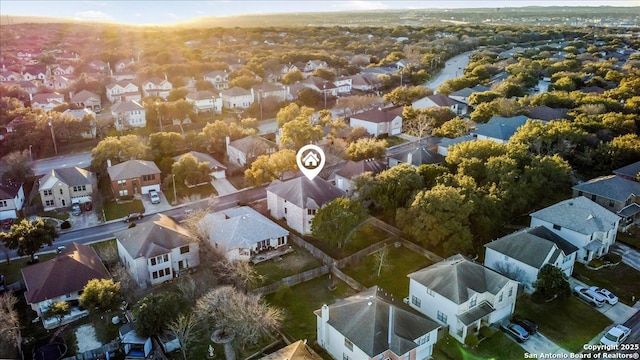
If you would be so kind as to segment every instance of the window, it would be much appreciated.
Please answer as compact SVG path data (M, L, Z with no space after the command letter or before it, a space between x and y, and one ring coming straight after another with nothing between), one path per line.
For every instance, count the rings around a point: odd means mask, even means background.
M190 249L188 245L186 246L184 246L180 247L180 254L182 254L189 253Z
M411 301L413 305L414 305L419 308L421 307L421 299L413 295L412 296Z
M118 185L126 185L126 180L119 180L117 181Z
M0 203L0 207L7 207L8 205L7 206L7 201L5 200L1 200Z
M431 296L435 296L433 291L432 289L426 288L426 293Z
M562 261L562 263L565 263L571 260L572 256L573 255L567 255L569 256L565 256Z
M511 288L510 287L508 296L511 297L513 293L513 288Z
M614 207L614 202L610 200L608 206L610 207Z
M143 181L150 181L155 179L155 174L150 174L152 175L143 175L142 178Z
M287 209L286 206L284 209L284 213L287 214Z
M502 302L503 298L503 293L500 293L499 297L498 302Z
M557 230L561 230L561 226L559 225L554 224L553 227L553 229Z
M350 360L349 356L343 353L343 360Z
M158 277L158 272L156 271L155 270L152 274L153 279L157 279Z
M165 275L167 275L167 276L171 274L170 268L165 268Z
M353 344L350 340L345 337L344 341L345 347L351 351L353 351Z
M315 209L309 209L307 210L308 214L309 215L315 215L317 210Z
M592 195L591 198L591 200L595 202L597 197L595 196L597 195Z
M63 189L59 189L60 195L63 195Z
M124 189L126 190L119 190L119 196L127 196L128 194L128 190Z
M162 269L158 271L159 277L163 277L164 275L164 269Z
M86 185L82 185L80 186L74 186L73 189L74 192L82 191L86 191Z
M156 265L156 258L151 258L150 261L151 265L154 266Z
M446 315L440 311L438 311L437 314L437 320L443 323L447 324L447 315Z
M54 200L46 200L45 203L46 206L54 206L55 204L54 205Z
M168 254L164 254L166 255L163 255L163 260L164 262L168 262L169 260Z
M43 193L44 196L51 196L52 194L52 190L50 189L46 190L44 190Z
M477 297L473 297L470 302L470 307L475 307L477 303Z

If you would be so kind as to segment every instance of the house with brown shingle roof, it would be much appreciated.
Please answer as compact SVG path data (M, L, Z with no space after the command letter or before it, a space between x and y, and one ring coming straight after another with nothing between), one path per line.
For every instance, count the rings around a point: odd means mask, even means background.
M456 101L442 94L433 94L417 100L412 103L412 107L415 109L424 109L434 107L446 107L456 114L459 114L459 103Z
M139 160L130 160L108 167L107 169L111 182L111 186L114 196L118 197L133 196L137 196L143 194L148 194L151 189L160 192L161 176L161 171L153 161Z
M390 108L378 108L362 112L352 115L349 121L350 128L361 126L365 128L369 134L376 137L384 134L393 135L399 135L402 131L402 107L394 107Z
M367 172L374 176L387 169L387 165L376 159L365 159L356 162L350 160L335 173L335 183L338 188L348 193L353 189L353 183L352 179Z

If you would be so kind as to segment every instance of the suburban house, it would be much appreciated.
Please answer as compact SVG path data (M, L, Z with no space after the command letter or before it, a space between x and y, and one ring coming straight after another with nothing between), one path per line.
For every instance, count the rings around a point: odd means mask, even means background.
M101 110L101 99L100 95L94 93L87 90L83 90L71 96L71 102L77 105L88 109L98 114Z
M231 141L227 137L226 150L227 156L230 162L241 167L250 166L253 161L260 155L271 154L277 151L278 147L277 144L262 137L254 135Z
M233 109L237 108L244 109L249 108L253 104L254 100L254 96L251 91L236 86L232 88L224 90L221 93L223 105L224 108Z
M528 120L527 116L521 115L513 117L502 117L493 115L487 123L477 125L476 129L472 130L471 134L477 138L477 140L490 140L495 142L504 144L508 143L510 138L514 135L518 128L524 125Z
M546 123L553 120L560 120L565 119L567 115L568 109L556 109L544 105L540 106L531 106L525 108L528 118L542 121Z
M254 96L254 102L260 102L265 99L270 98L277 99L278 102L282 102L286 100L286 89L283 85L278 85L266 82L261 83L252 87L251 91Z
M454 114L458 115L462 114L459 111L459 103L456 101L442 94L433 94L435 95L430 95L417 100L412 103L412 107L415 109L425 109L435 107L445 107L450 109Z
M52 89L58 91L67 89L75 83L75 79L69 76L63 75L54 75L45 81L45 85L48 89Z
M361 92L370 92L374 90L374 83L367 77L360 74L355 74L348 77L351 79L351 90L357 90Z
M361 126L366 129L368 133L376 137L384 134L395 135L402 133L402 117L403 107L392 107L390 108L378 108L362 112L352 115L349 121L350 128Z
M389 167L393 167L398 165L401 163L407 163L417 168L419 166L423 164L443 164L445 157L432 150L430 145L423 140L398 147L387 152L387 156ZM431 146L435 147L435 143Z
M271 216L277 219L285 219L289 227L302 234L311 234L311 222L316 213L324 204L347 194L342 190L319 177L309 180L306 176L302 176L284 181L276 180L271 183L267 188L267 206Z
M334 97L338 96L338 87L332 82L316 76L310 76L298 83L304 86L326 96L332 96Z
M478 140L472 135L466 135L452 139L446 138L442 138L438 145L438 149L437 153L441 155L446 157L448 154L449 148L460 143Z
M398 303L394 298L376 285L367 290L329 305L323 305L320 310L313 311L317 319L317 342L335 359L363 360L378 359L404 359L413 360L430 358L433 352L433 347L437 341L440 325L415 311L402 303Z
M17 72L9 70L5 70L1 72L0 73L0 81L3 82L15 82L23 80L23 78L21 74Z
M218 179L225 178L226 174L225 172L227 168L224 165L208 154L203 153L194 151L192 151L173 157L173 159L178 163L182 157L189 154L195 157L198 163L205 163L209 165L210 171L210 176L214 179Z
M42 65L38 64L39 65L32 65L26 66L23 72L22 71L23 80L27 81L36 80L44 81L49 78L51 74L49 70L46 65Z
M583 196L565 200L530 214L531 220L530 227L544 226L578 248L577 261L585 264L596 258L608 253L610 246L614 244L620 221L620 217L598 204Z
M160 192L161 178L161 171L153 161L141 160L130 160L108 167L107 169L111 182L111 186L114 196L119 197L138 196L142 194L148 194L149 190L155 190Z
M39 180L39 191L43 207L45 211L61 208L69 207L74 203L84 204L92 201L94 174L88 171L77 167L71 167L69 168L61 168L52 170Z
M102 72L107 71L109 68L109 64L101 60L95 60L91 62L90 61L89 65L92 69L97 71Z
M518 231L493 241L485 245L485 266L523 284L526 290L531 292L535 289L534 285L540 269L547 264L555 266L563 271L568 277L572 275L578 248L542 225L534 228L529 228Z
M472 88L464 88L454 92L449 95L449 99L450 98L463 104L469 106L469 97L473 94L479 92L483 92L491 90L490 88L482 85L478 85Z
M339 169L335 174L335 181L336 187L348 193L353 189L353 180L354 178L367 172L374 176L387 169L387 165L376 159L366 159L355 162L350 160Z
M334 85L336 85L338 89L338 94L342 95L351 93L353 80L351 76L339 76L341 77L337 77L334 81Z
M72 65L67 65L69 64L65 65L59 65L54 68L53 67L52 74L55 75L73 75L76 68Z
M623 178L637 182L640 181L640 161L633 163L613 171L614 174Z
M0 220L11 219L17 219L21 214L25 199L23 184L22 182L0 181Z
M120 261L129 272L136 283L144 289L148 284L155 285L172 279L188 269L198 266L200 262L199 255L199 244L187 230L171 217L161 214L156 214L148 221L140 223L136 226L119 232L115 234Z
M306 340L299 340L288 345L283 348L262 357L257 360L323 360L323 358L319 355L308 345Z
M79 310L78 301L84 288L91 279L110 279L111 277L101 259L92 247L74 242L68 245L62 252L52 259L26 267L21 270L26 289L25 298L28 305L40 316L54 303L66 301L70 305L71 313L63 317L61 322L57 318L43 319L44 328L50 329L73 321L88 314L88 310Z
M247 206L228 209L206 215L198 224L209 237L209 242L213 248L223 253L229 261L249 261L255 255L263 251L278 248L288 244L289 231L278 225L252 208Z
M495 323L511 316L515 308L518 286L518 282L502 275L459 254L408 275L410 280L409 291L409 305L442 325L448 326L450 335L463 344L468 334L477 333L481 327Z
M151 96L155 96L160 97L166 100L170 92L173 88L171 82L169 82L166 77L163 79L159 77L153 77L142 83L142 90L145 97Z
M590 180L579 184L573 187L573 196L584 196L615 213L622 218L621 219L619 230L624 231L635 224L640 223L640 182L635 181L616 175L609 175L596 178Z
M108 99L111 103L116 103L130 101L135 101L137 102L141 100L141 95L138 86L129 81L125 80L122 80L117 82L106 85L106 95Z
M303 72L313 72L318 69L323 68L327 68L328 64L324 61L320 60L308 60L305 65Z
M89 119L89 130L80 134L82 138L88 139L92 139L96 137L97 131L96 120L96 113L91 110L86 108L80 109L67 109L61 114L65 114L71 116L76 119L81 120L85 119L85 118Z
M114 127L119 131L129 128L142 128L146 126L146 112L144 106L137 101L126 101L124 102L119 102L111 107L111 112L114 119Z
M188 93L185 98L189 102L193 104L197 113L204 112L210 112L212 111L218 114L221 114L223 105L221 94L205 90L200 91L196 91Z
M219 71L213 71L208 73L204 75L204 80L208 81L213 84L214 88L219 91L224 90L229 88L229 76L227 71L223 71L217 70Z
M59 105L65 102L64 95L56 92L50 93L43 93L35 94L31 96L31 108L39 108L45 110L43 111L48 111L52 110L55 106Z

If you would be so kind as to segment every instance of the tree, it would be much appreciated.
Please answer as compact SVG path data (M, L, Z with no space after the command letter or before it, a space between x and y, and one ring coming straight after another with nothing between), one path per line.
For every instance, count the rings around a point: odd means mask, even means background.
M313 72L312 76L316 76L326 80L329 81L334 81L336 77L336 75L332 70L324 68L318 68Z
M398 87L383 96L385 100L394 104L398 106L410 106L414 101L419 99L433 94L432 90L423 86L415 86L411 87Z
M0 239L8 249L17 249L18 255L22 256L29 255L32 262L34 259L34 255L43 245L51 246L55 238L59 236L55 225L45 221L41 217L31 221L23 219L19 222L12 225L10 229L9 233L4 232L0 232Z
M141 336L154 336L160 334L166 330L168 324L178 317L184 311L185 307L181 298L172 292L165 292L163 293L149 294L142 299L136 306L134 312L138 326L136 330Z
M245 171L245 181L252 186L259 186L277 179L282 180L284 175L288 171L294 171L297 169L296 152L290 149L285 149L271 154L259 156L251 165L251 167Z
M281 310L268 306L257 294L246 294L230 286L221 286L210 291L198 300L195 309L196 316L205 321L211 331L219 329L228 334L235 334L235 339L243 347L249 344L257 344L264 336L273 332L280 327L283 318Z
M403 111L403 131L411 135L421 138L427 135L430 135L433 129L442 125L446 122L454 118L455 114L447 107L434 107L416 110L411 107L406 107Z
M171 102L183 99L185 99L186 95L189 93L189 89L186 87L178 87L180 88L175 88L170 91L167 97L167 101Z
M414 167L406 163L402 163L378 174L368 182L361 180L366 180L366 178L360 180L356 182L356 189L362 200L369 201L377 208L395 212L397 208L405 206L412 197L414 193L423 187L423 183L422 178Z
M174 132L157 132L149 135L149 147L155 159L160 159L169 156L174 156L185 151L187 147L185 139L180 133Z
M282 84L286 85L290 85L302 80L304 80L304 76L303 75L299 70L294 70L296 71L290 71L288 72L284 75L283 76L281 80Z
M282 133L280 139L280 147L284 149L298 149L305 145L319 141L324 136L324 131L320 125L313 125L306 119L299 117L294 120L287 123L282 126Z
M169 332L177 338L180 345L181 352L183 356L183 360L187 360L187 356L190 345L199 338L201 329L197 327L198 323L198 318L191 314L180 314L177 318L169 322L167 326Z
M33 177L34 175L31 165L29 150L24 150L22 151L14 151L3 157L0 161L0 166L3 170L2 181L7 182L23 183L28 178Z
M101 169L106 168L107 159L116 163L136 159L141 160L149 158L149 148L141 138L136 135L124 135L126 136L114 137L108 137L100 141L92 151L92 167L95 169Z
M386 270L391 267L391 265L388 261L389 250L388 246L385 246L385 247L376 252L374 255L376 267L376 273L378 278L381 276L382 272Z
M348 236L360 223L366 219L368 214L366 210L359 201L346 198L337 198L323 205L317 212L312 221L311 230L315 236L330 242L332 246L342 247L347 240Z
M375 159L381 159L385 156L387 148L387 144L386 140L380 140L372 138L363 138L352 142L346 150L346 155L350 160L357 161L374 158Z
M225 257L215 263L213 270L218 277L221 283L227 285L231 285L235 288L245 293L246 293L253 287L263 281L263 278L248 261L228 261Z
M290 103L290 104L280 109L277 114L276 117L278 121L278 127L281 127L287 123L294 120L299 119L304 119L310 122L314 113L314 109L304 106L300 107L295 103Z
M198 162L197 158L191 154L183 155L178 162L173 163L172 168L172 174L175 174L176 178L176 182L185 182L191 185L195 185L211 181L210 180L210 168L208 163L204 162Z
M3 341L16 347L20 346L19 345L18 341L20 337L20 325L18 313L16 309L16 304L18 303L18 299L14 296L12 292L7 291L0 295L0 337Z
M360 139L366 138L370 138L371 136L366 129L362 126L357 126L352 128L351 128L349 133L347 134L346 138L347 142L352 143Z
M433 131L434 136L450 138L454 138L462 136L469 132L469 123L465 120L461 118L457 117L453 119L448 121L447 121L439 127L435 128Z
M111 279L91 279L85 286L79 300L81 305L90 311L107 312L118 308L123 299L120 291L121 287L119 282L115 282Z
M537 279L534 284L536 290L535 291L534 295L540 299L546 300L558 298L568 298L571 294L571 289L566 274L559 268L550 264L545 264L538 273Z
M55 302L51 304L48 308L42 315L45 319L56 318L61 325L62 319L72 311L69 305L66 301L61 301L59 302Z

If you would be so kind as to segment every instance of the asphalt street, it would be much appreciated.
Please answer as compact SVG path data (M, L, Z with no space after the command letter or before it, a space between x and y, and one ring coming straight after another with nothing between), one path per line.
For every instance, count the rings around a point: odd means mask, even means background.
M471 54L474 52L470 51L453 57L446 61L445 66L438 74L435 78L431 80L423 85L435 91L447 80L462 76L462 72L469 63Z

